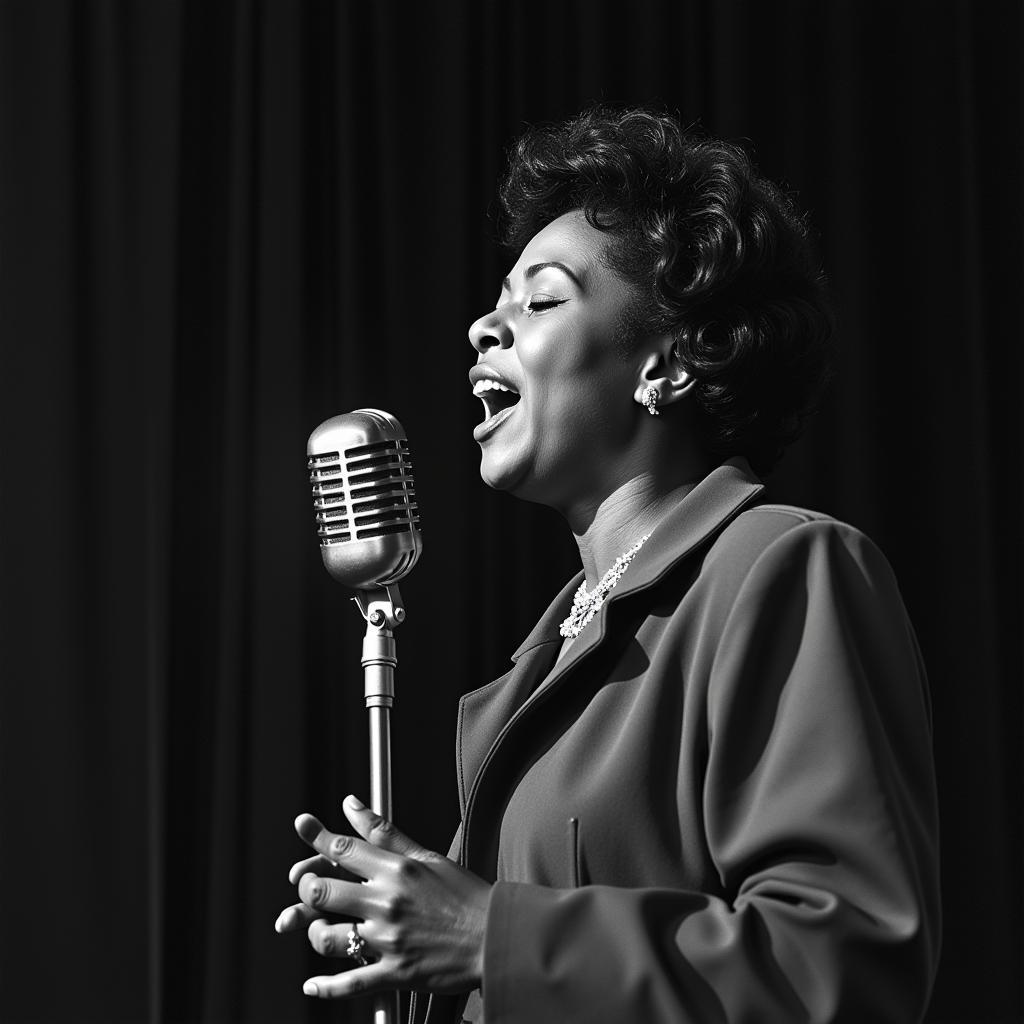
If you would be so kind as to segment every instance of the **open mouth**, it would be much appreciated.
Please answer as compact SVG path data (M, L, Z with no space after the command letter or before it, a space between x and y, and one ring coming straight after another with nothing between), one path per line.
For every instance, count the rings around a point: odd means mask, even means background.
M485 410L485 422L492 419L500 413L515 406L520 401L521 395L510 387L493 380L481 380L473 388L474 394L482 400Z

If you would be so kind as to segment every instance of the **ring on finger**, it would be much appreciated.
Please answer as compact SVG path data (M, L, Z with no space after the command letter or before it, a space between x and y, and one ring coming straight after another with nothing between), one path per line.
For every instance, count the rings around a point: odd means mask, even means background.
M356 961L357 965L364 966L370 962L365 955L364 951L367 945L365 938L359 933L357 924L354 923L347 936L348 944L346 951L346 955Z

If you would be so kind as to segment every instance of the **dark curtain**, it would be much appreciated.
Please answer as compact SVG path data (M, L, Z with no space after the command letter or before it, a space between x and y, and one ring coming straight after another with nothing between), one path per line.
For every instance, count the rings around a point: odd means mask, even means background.
M494 193L507 145L526 122L562 118L594 100L660 103L715 134L750 145L767 175L785 182L811 214L840 307L843 358L824 410L772 480L776 497L823 509L867 531L893 563L930 667L943 828L946 943L929 1022L1021 1021L1022 339L1022 6L1018 3L831 2L425 3L6 0L0 4L0 667L0 928L0 1020L11 1021L251 1022L368 1019L366 1004L323 1006L301 996L301 980L320 968L303 935L276 936L275 915L294 898L285 871L304 852L290 824L305 809L340 827L342 796L367 793L367 748L359 660L362 619L320 567L305 473L305 437L325 417L364 405L397 413L410 436L425 524L425 556L402 587L410 618L401 628L394 732L396 821L427 845L445 850L457 819L453 748L457 695L494 678L578 560L572 538L557 515L487 490L479 479L467 325L493 303L510 262L494 244Z

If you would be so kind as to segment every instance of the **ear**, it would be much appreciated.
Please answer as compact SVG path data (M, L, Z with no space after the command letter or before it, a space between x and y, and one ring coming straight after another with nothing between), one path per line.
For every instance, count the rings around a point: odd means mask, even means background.
M638 369L638 377L633 399L642 406L644 391L653 386L658 393L658 407L664 407L682 400L691 393L696 383L696 379L683 368L675 346L675 338L671 335L664 335L655 341L653 349L648 349Z

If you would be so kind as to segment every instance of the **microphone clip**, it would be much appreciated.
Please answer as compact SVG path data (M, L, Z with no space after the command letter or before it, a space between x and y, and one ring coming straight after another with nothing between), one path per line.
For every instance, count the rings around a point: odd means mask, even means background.
M372 711L383 708L385 715L394 703L394 670L397 664L397 651L392 629L405 620L405 612L397 585L393 584L358 590L353 598L368 625L363 641L361 662L364 670L364 695L366 707ZM371 728L371 744L389 742L378 730L385 727L378 721L376 726Z
M356 602L361 614L371 628L381 630L392 630L405 621L406 614L397 583L368 589L361 589L350 599Z

